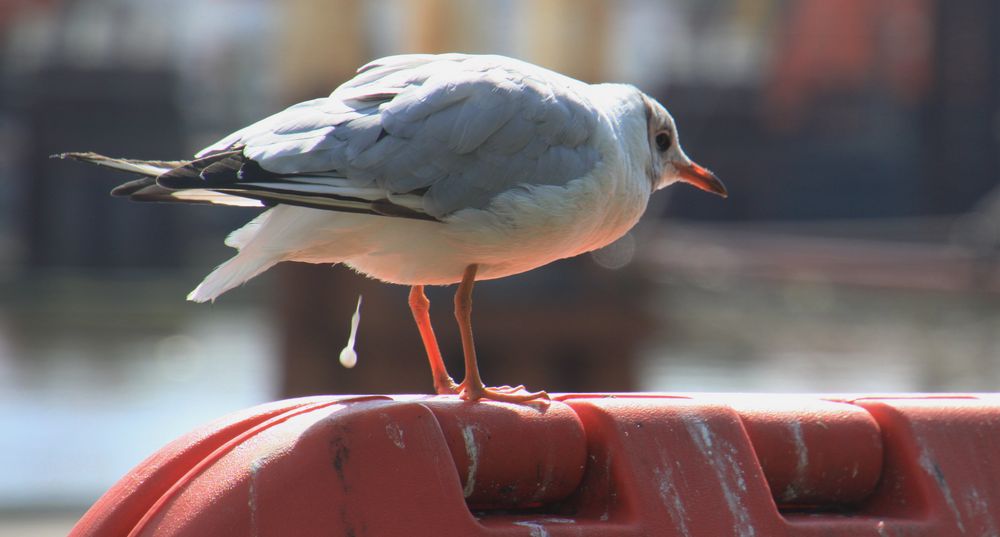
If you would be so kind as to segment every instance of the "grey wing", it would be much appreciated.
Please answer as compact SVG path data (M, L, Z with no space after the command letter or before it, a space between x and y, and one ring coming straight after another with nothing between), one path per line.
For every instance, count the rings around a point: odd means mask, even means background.
M206 187L279 203L298 203L337 210L358 210L374 203L374 213L438 219L463 208L483 208L501 192L533 185L562 185L594 168L600 156L591 141L598 121L592 105L583 96L585 84L534 66L502 57L450 55L410 55L385 58L362 68L357 75L326 98L301 103L225 138L198 155L207 158L226 153L238 159L229 163L228 181ZM193 187L193 183L165 178L159 182L168 187Z

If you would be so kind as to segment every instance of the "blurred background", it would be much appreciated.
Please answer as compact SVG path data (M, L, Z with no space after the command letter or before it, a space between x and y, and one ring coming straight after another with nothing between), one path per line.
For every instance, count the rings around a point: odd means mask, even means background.
M678 122L686 152L721 176L732 193L727 201L681 186L656 194L645 219L627 236L604 250L477 287L474 325L486 382L560 391L642 390L788 392L990 391L1000 379L1000 318L997 249L1000 232L1000 4L992 0L546 0L1 0L0 7L0 436L0 535L63 535L82 512L123 473L169 440L221 414L277 398L328 393L425 393L431 389L425 357L406 305L407 289L369 281L339 267L283 265L208 306L186 303L183 296L230 254L222 238L257 213L247 209L133 204L107 197L108 189L128 177L46 156L75 149L142 158L181 159L236 128L302 100L327 94L366 61L393 53L457 51L498 53L522 58L588 81L630 82L664 102ZM455 374L461 372L460 347L451 311L451 288L429 291L441 346ZM358 294L365 296L358 339L359 365L348 371L337 363Z

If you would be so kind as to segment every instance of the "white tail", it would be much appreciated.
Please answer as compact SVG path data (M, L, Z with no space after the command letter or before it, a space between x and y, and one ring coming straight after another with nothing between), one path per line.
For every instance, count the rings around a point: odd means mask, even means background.
M335 264L342 259L329 254L324 250L311 257L301 257L301 252L317 251L315 237L317 233L327 241L334 243L345 252L353 251L350 245L357 242L348 236L354 229L349 227L343 235L334 233L340 230L333 225L352 222L346 215L334 214L325 211L280 205L269 210L234 232L227 238L226 244L240 250L238 254L218 267L195 289L187 296L188 300L199 302L211 301L223 293L240 285L278 263L285 260Z
M240 228L231 232L225 241L226 245L236 249L241 250L255 238L264 225L270 218L271 211L266 211L255 218Z
M280 260L270 257L266 257L247 252L242 252L219 266L211 273L187 296L187 301L202 302L212 301L223 293L240 285L276 264Z

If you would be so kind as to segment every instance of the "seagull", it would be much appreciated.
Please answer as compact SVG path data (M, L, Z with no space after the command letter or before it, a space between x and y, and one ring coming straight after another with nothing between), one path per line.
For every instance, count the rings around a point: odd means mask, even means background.
M230 234L224 243L239 252L214 270L186 298L196 302L211 301L282 261L345 265L371 278L410 287L409 304L428 358L436 392L474 401L482 399L519 403L548 398L544 391L528 392L522 387L486 387L479 374L471 322L473 283L509 276L602 247L621 237L637 223L652 193L680 181L725 198L727 190L714 173L692 161L682 150L674 120L663 106L630 84L589 84L529 63L500 55L401 54L371 61L327 97L299 103L237 131L197 153L192 160L159 161L113 158L93 153L65 153L53 156L78 160L141 175L110 192L137 201L204 203L268 208L250 222ZM424 286L457 284L453 305L464 353L465 378L457 384L445 368L431 323Z

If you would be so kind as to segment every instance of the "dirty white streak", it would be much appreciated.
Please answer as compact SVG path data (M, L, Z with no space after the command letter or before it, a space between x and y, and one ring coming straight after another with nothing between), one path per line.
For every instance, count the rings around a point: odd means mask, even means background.
M746 494L747 489L743 471L737 460L735 448L723 439L714 439L712 433L707 424L697 418L686 420L686 428L697 446L709 458L723 492L728 507L736 523L734 528L735 534L741 537L753 537L757 534L748 511L742 501ZM718 448L712 447L718 442Z
M512 524L530 528L530 537L549 537L549 534L545 528L540 524L535 522L527 521L517 521Z
M660 455L660 466L654 469L654 475L657 481L658 489L661 500L670 512L679 532L685 537L690 537L690 531L687 525L687 515L683 500L674 481L673 466L674 462L681 463L670 457L668 451L663 447L658 439L654 439L657 451Z
M611 485L612 479L612 452L609 451L606 455L604 473L605 481L604 485L606 490L613 490ZM604 511L599 518L600 521L608 521L610 517L611 502L605 502L605 507ZM591 456L593 461L593 456Z
M575 524L578 522L574 519L554 517L548 517L539 520L546 523L563 524Z
M478 470L479 458L479 451L474 432L476 426L470 425L463 425L461 428L467 455L469 459L469 464L467 472L467 479L463 489L464 498L468 498L471 495L475 487L476 474Z
M257 516L257 479L259 471L263 464L261 459L254 459L250 466L250 477L248 499L248 506L250 517L250 521L251 537L257 537L259 534L259 530Z
M683 501L673 481L673 471L667 462L663 466L654 470L654 474L658 485L658 490L661 500L670 512L671 518L675 521L678 531L685 537L690 537L690 531L687 525L687 516Z
M950 487L943 474L926 447L921 441L921 451L919 459L919 463L923 470L936 481L941 491L950 510L953 514L959 529L964 535L965 529L962 515L956 503Z
M797 457L795 477L782 493L782 499L786 501L791 501L796 499L808 492L805 485L807 482L806 475L809 461L808 448L805 442L801 423L794 421L789 424L792 435L795 448L795 452Z
M396 423L388 423L385 428L387 435L396 447L400 449L405 449L404 432Z
M985 522L986 530L984 535L991 537L997 537L998 533L996 528L993 523L992 509L987 499L982 495L978 489L972 486L965 498L965 504L968 513L977 520Z

